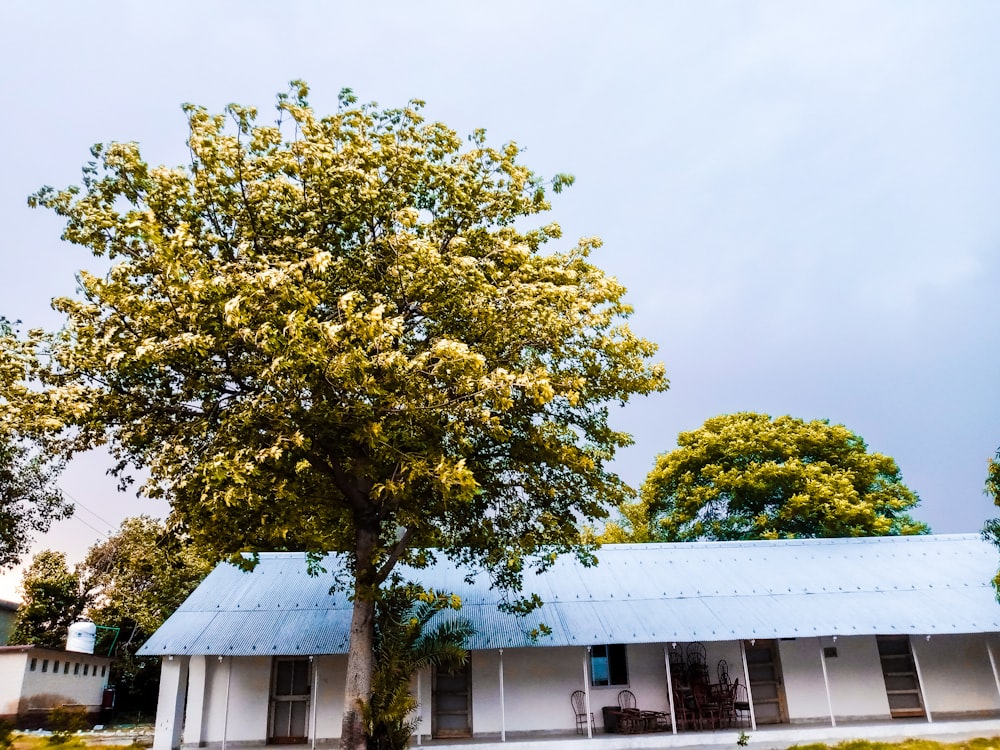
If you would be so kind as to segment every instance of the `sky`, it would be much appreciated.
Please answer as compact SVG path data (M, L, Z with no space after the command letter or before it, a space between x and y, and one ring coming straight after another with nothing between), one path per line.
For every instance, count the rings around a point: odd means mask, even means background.
M426 101L425 115L465 134L484 126L493 144L515 141L525 149L523 161L541 175L574 173L577 184L554 199L551 218L562 225L566 248L581 236L600 235L605 245L591 259L627 286L634 331L656 342L672 385L668 392L637 400L618 412L614 423L636 437L614 467L635 488L678 435L719 414L748 410L842 423L866 439L870 450L893 456L922 503L913 514L939 533L976 532L997 512L983 491L987 461L1000 444L1000 352L995 291L1000 280L1000 149L995 141L1000 114L1000 3L975 1L657 2L371 2L175 0L168 2L0 2L0 135L5 146L0 181L0 313L25 327L62 325L49 300L75 292L78 269L101 270L100 262L59 239L62 226L55 214L27 208L26 197L41 186L78 184L92 143L137 140L148 162L178 166L186 161L184 101L219 111L230 102L257 106L264 114L292 79L306 79L317 111L333 111L339 89L352 87L360 99L394 107L414 98ZM74 518L58 523L33 549L63 549L73 563L129 514L163 515L167 507L116 490L103 454L75 459L60 483L78 505ZM0 574L0 598L15 599L20 570Z

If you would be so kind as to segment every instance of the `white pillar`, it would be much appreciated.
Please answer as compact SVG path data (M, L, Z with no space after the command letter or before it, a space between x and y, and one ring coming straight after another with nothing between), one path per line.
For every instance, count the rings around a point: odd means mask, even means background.
M746 685L748 704L750 713L751 725L751 730L756 731L757 727L756 724L754 704L752 694L752 688L750 682L748 666L745 647L745 642L742 638L740 641L742 663Z
M987 636L986 647L998 694L1000 694L1000 675L998 672L996 661L992 649L988 640L988 634Z
M425 713L422 698L422 677L423 669L416 672L417 708L416 739L418 747L422 744L422 726Z
M318 684L318 665L315 657L311 655L309 659L312 674L311 707L311 728L310 732L311 738L311 749L315 750L316 744L316 726L317 706Z
M590 659L591 647L587 646L584 654L583 667L583 671L585 695L585 701L587 733L588 738L593 738L593 729L591 717L592 713L590 694L590 680L588 667L588 663Z
M154 750L174 750L180 747L182 733L189 662L186 656L167 656L161 662L161 671L154 736Z
M503 648L499 649L499 689L501 721L501 741L506 742L505 707L504 677L503 656Z
M195 655L190 658L189 664L186 709L183 732L183 741L185 745L200 747L205 740L204 731L204 716L205 694L207 683L207 663L204 655Z
M827 668L825 650L820 638L820 657L828 707L832 727L836 727L836 722L833 707Z
M914 647L912 636L908 636L911 654L913 658L921 697L928 723L933 723L932 714L928 704L924 683L916 650ZM927 636L928 642L931 636Z
M227 675L225 696L224 711L223 733L222 740L222 750L226 750L227 744L228 724L232 667L233 660L231 656L227 662ZM224 657L220 656L217 658L221 664Z
M676 735L677 731L675 712L675 708L669 655L669 651L665 646L664 651L664 655L666 678L667 683L668 701L670 712L672 733Z

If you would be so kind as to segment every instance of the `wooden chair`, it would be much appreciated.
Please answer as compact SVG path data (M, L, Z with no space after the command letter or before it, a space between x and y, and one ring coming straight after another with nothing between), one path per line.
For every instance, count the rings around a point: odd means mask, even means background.
M674 704L673 708L677 727L680 731L697 728L698 724L698 719L697 712L692 693L688 690L684 690L678 685L674 685L672 689L674 700Z
M724 659L720 659L717 664L717 673L718 683L727 685L730 684L730 679L728 669L728 662Z
M734 719L738 726L750 726L751 722L750 717L750 704L746 685L740 684L739 678L735 678L733 685L733 711Z
M714 698L708 685L703 683L693 683L692 688L700 728L719 728L721 724L721 706Z
M686 676L689 684L700 683L706 684L710 683L709 670L706 660L706 650L704 645L700 642L693 642L688 644L686 649L687 661L687 672Z
M719 704L719 723L729 727L733 726L736 722L737 717L735 709L735 701L736 683L728 683L728 674L725 674L726 680L712 686L712 700Z
M699 642L692 642L687 645L686 653L688 664L706 664L706 649L703 643Z
M587 734L587 723L589 715L590 726L592 731L596 731L593 713L586 710L586 695L584 691L580 690L575 690L571 695L571 704L575 714L576 730L577 734Z

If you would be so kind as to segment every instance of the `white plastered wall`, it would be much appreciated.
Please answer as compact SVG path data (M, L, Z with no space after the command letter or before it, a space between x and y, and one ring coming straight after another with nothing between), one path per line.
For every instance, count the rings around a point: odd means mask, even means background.
M17 714L27 662L27 654L23 652L13 652L0 655L0 716L13 716Z
M101 705L104 687L107 683L109 660L89 654L52 651L36 651L26 653L28 664L32 658L37 659L35 671L25 668L21 692L21 711L33 708L50 708L65 704L74 704L86 706L91 710L97 710ZM67 674L63 672L67 662L71 665Z
M1000 709L1000 700L987 649L987 642L991 645L994 657L1000 669L1000 644L995 636L977 634L973 635L935 635L928 640L921 636L911 637L911 647L919 662L923 683L924 698L932 716L995 715Z
M554 648L504 649L504 697L507 732L560 730L574 731L575 720L569 697L574 690L584 689L583 667L586 651L583 647ZM492 650L472 653L472 684L473 732L478 735L499 733L501 729L499 683L499 653ZM607 696L597 693L598 688L592 688L591 703L595 718L600 717L600 707ZM430 732L430 696L423 696L426 712L424 731Z
M313 677L316 682L314 693L316 697L316 736L318 743L329 739L339 739L341 734L344 704L344 690L346 678L346 656L321 656L314 658Z
M778 641L784 688L790 723L804 722L830 723L830 703L837 720L889 720L889 707L876 644L874 636L845 636L833 641L832 637L810 637ZM829 703L823 676L823 647L835 648L838 656L825 659L830 690Z
M192 657L192 683L189 688L188 721L200 723L200 727L185 726L185 746L222 743L224 731L227 742L248 742L265 744L268 734L270 687L273 657L226 657L220 662L217 657ZM343 693L346 671L346 656L321 656L314 659L312 683L316 702L315 715L315 732L318 742L340 738L343 711ZM200 692L204 701L200 709L189 702ZM312 733L313 708L310 701L308 732ZM204 668L195 662L203 658ZM197 688L203 679L203 691ZM231 677L227 671L232 668Z
M271 668L271 657L226 657L221 661L216 657L208 656L206 660L206 669L202 733L203 741L210 743L221 743L224 735L227 741L240 742L257 742L266 739Z
M575 718L570 701L572 691L585 688L584 663L588 661L586 647L505 649L503 654L505 727L507 732L539 731L571 732L575 730ZM627 646L628 685L590 686L591 709L597 730L603 729L602 706L618 706L618 693L626 688L634 692L638 707L646 710L669 711L666 675L665 651L670 644L634 644ZM499 670L499 651L473 652L472 659L473 731L477 735L500 733L501 729ZM728 661L730 678L743 680L739 642L706 643L706 659L714 682L719 659ZM423 733L430 733L430 696L424 695ZM428 690L429 677L425 676L424 693ZM678 644L682 650L687 644Z

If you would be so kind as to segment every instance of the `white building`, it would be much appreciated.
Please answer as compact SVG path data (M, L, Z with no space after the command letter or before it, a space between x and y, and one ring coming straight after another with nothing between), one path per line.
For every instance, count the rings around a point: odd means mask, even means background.
M36 726L41 724L53 708L63 706L82 712L93 718L100 712L103 694L108 682L111 659L91 654L62 651L27 645L0 647L0 718L24 726Z
M974 535L604 546L598 553L599 565L587 568L567 556L542 575L526 577L525 593L538 593L545 605L524 619L499 612L500 597L482 574L466 583L466 572L443 560L411 575L426 586L462 596L462 615L475 626L468 669L461 675L423 673L413 682L422 722L416 739L468 736L486 741L508 741L546 735L602 734L604 706L616 706L621 689L632 690L640 708L671 714L665 732L688 731L670 686L691 643L703 643L711 681L723 659L732 678L749 687L753 729L769 724L809 727L900 720L983 719L1000 734L1000 680L995 659L1000 645L1000 609L990 582L997 568L997 550ZM264 553L252 574L221 564L139 652L163 657L155 749L293 741L336 742L341 724L350 606L344 593L330 593L331 576L309 577L302 553ZM569 695L581 689L596 721L578 726ZM532 641L528 632L544 623L551 634ZM323 563L328 572L338 567L335 556Z

